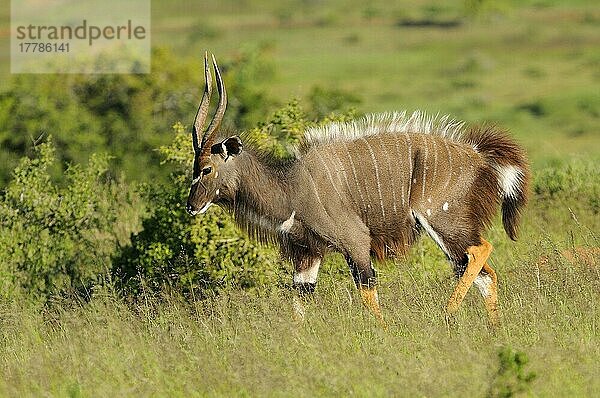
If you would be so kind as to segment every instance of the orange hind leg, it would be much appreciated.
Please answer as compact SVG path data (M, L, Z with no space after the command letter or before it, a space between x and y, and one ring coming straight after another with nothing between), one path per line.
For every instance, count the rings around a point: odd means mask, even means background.
M493 326L497 326L499 323L498 300L498 291L497 276L494 270L490 267L488 263L486 262L483 267L483 271L486 275L480 275L481 283L477 285L484 299L490 323Z
M487 273L492 280L489 289L493 293L486 297L486 307L490 316L490 320L492 320L492 311L493 309L495 322L497 319L497 297L496 276L493 270L486 262L493 249L492 244L481 238L481 244L477 246L472 246L467 249L468 263L463 275L461 276L453 293L449 299L446 308L447 315L451 317L456 313L466 294L473 283L483 270Z

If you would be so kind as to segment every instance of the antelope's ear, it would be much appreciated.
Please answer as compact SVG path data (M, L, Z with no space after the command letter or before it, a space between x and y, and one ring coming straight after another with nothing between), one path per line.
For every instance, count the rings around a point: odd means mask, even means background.
M225 140L222 144L226 150L227 152L227 156L236 156L240 154L242 152L243 146L241 139L237 136L232 136Z
M230 156L236 156L240 154L243 148L242 142L238 136L233 136L228 138L220 143L216 144L211 147L211 154L219 154L226 159Z

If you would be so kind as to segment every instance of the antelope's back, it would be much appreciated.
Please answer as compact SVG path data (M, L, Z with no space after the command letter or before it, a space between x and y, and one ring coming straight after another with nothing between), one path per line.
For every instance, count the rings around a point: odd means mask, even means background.
M458 205L463 194L469 190L476 176L477 169L483 162L481 156L469 145L455 142L443 137L428 134L412 133L395 134L383 133L348 141L324 144L311 148L303 157L304 166L310 173L320 197L327 199L327 205L334 209L339 206L341 210L350 208L357 213L374 234L386 233L411 219L411 210L430 215L436 212L448 212L451 206Z

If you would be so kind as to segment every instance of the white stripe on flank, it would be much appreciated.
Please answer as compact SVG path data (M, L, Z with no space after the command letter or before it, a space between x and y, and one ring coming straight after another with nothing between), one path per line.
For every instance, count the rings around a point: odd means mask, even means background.
M320 161L324 167L327 175L329 179L334 190L342 203L345 203L344 199L339 191L327 164L327 162L322 158L320 150L316 150L317 155Z
M346 197L349 197L352 202L355 207L357 205L356 204L353 196L351 195L352 189L350 186L349 182L345 165L343 163L339 157L337 153L337 151L333 151L334 156L336 161L338 165L338 170L342 172L343 174L347 189L347 193Z
M394 141L395 145L396 153L398 161L401 161L401 154L399 144L399 137L395 137ZM405 202L404 185L402 181L402 179L400 179L401 194L401 198L403 209L405 206ZM401 173L392 173L392 175L398 175Z
M347 154L353 173L354 178L357 188L362 204L361 212L362 211L364 211L367 215L367 219L368 217L368 208L362 193L359 182L354 163L352 159L352 157L348 148L345 142L343 142L343 146Z
M396 196L395 179L393 178L394 174L392 170L391 160L390 159L389 154L386 148L381 135L378 135L382 150L386 158L388 167L388 177L390 181L392 194L393 208L395 219L397 219L397 207L396 200L397 202Z
M441 249L446 255L446 256L450 257L449 253L443 242L441 238L433 229L428 222L427 219L417 212L413 212L414 217L415 217L428 234L438 245Z
M452 178L452 157L450 149L448 145L448 142L444 139L443 141L444 143L448 159L448 168L446 172L447 173L448 177L445 182L443 190L445 190L448 186Z
M310 174L309 169L308 171L303 163L303 168L308 175L312 186L315 192L315 193L319 206L320 207L326 210L321 199L316 185L313 176Z
M386 218L381 188L378 165L377 164L377 160L371 146L368 141L364 138L361 138L367 145L370 154L374 167L375 173L378 192L380 202L380 206L382 211L382 216L384 219Z

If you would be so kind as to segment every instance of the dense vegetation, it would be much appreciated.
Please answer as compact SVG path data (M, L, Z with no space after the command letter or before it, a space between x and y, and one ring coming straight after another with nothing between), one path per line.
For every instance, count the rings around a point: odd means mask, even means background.
M600 77L592 33L600 18L594 7L550 1L528 3L469 1L460 6L422 2L386 11L385 3L289 1L279 3L260 1L193 6L186 2L154 3L156 40L164 45L153 50L152 74L144 75L25 75L13 77L0 95L0 395L104 396L109 395L289 396L338 395L513 396L517 394L588 396L598 392L600 301L600 144L598 136L600 97L591 87ZM290 266L279 259L275 249L246 239L223 211L214 207L202 217L190 218L183 209L190 179L191 144L188 126L199 100L201 76L197 54L208 45L218 54L230 97L224 129L244 130L267 151L284 158L309 125L353 118L364 112L420 107L473 121L493 120L509 128L530 153L534 178L530 201L518 243L510 242L497 221L486 235L495 247L492 261L499 274L503 325L492 334L487 328L484 309L477 295L470 292L453 330L444 323L443 306L452 289L453 277L441 253L428 238L416 244L409 258L379 264L381 302L391 328L383 332L360 305L342 259L332 255L325 263L314 300L307 301L307 320L300 324L291 318ZM215 18L186 19L192 8ZM171 31L173 17L184 26ZM573 40L568 47L558 37ZM247 38L240 51L240 35Z

